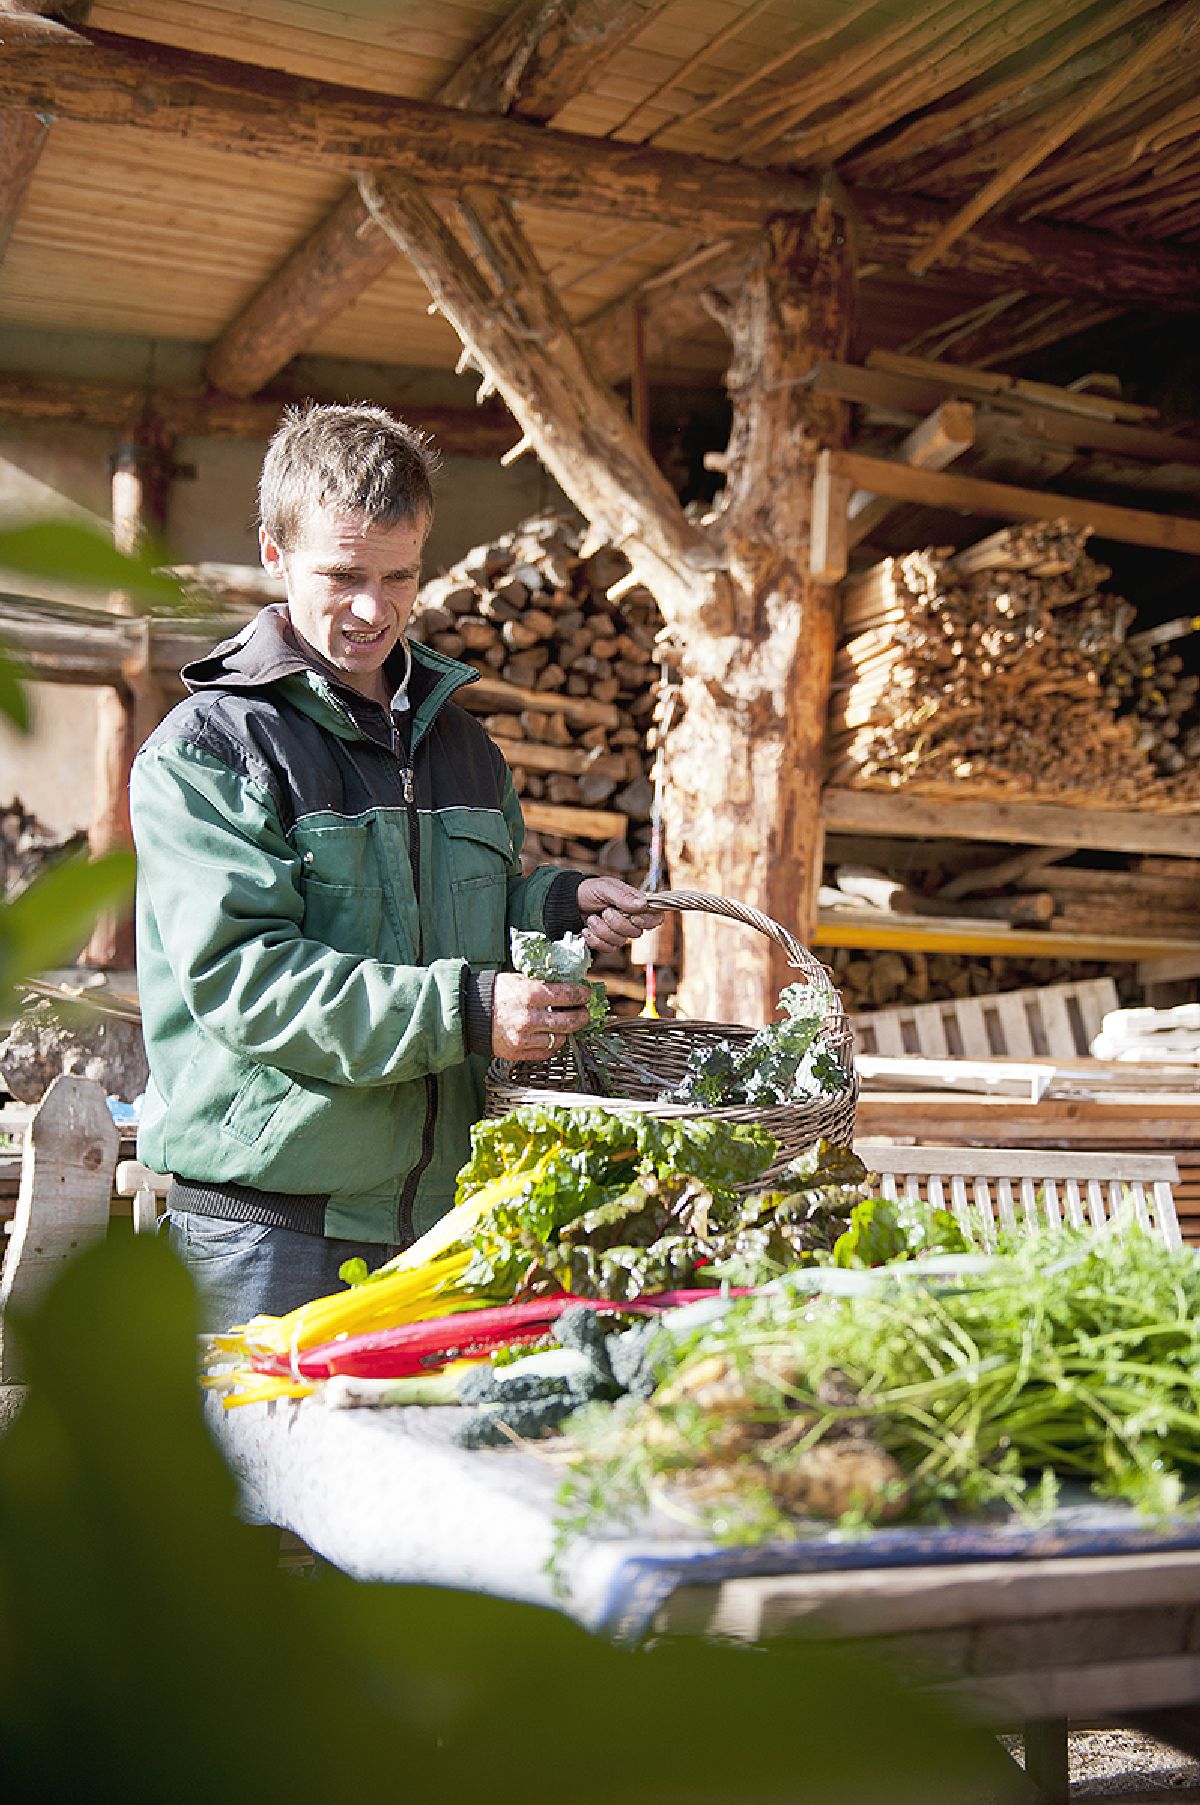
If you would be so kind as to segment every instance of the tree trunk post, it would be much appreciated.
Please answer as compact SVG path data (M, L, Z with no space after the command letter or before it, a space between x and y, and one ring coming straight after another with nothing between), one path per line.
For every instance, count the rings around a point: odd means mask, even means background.
M779 217L770 223L733 299L709 298L734 347L726 382L733 402L733 424L725 464L729 479L712 530L722 538L735 597L737 629L728 635L688 635L681 645L681 720L669 739L666 795L667 839L672 886L714 892L750 904L809 941L813 933L821 853L820 792L835 635L836 591L811 579L809 565L812 490L820 450L846 441L847 407L812 393L802 380L815 361L845 358L852 330L855 278L853 250L833 195L825 194L810 215ZM774 944L714 916L690 912L684 918L685 953L680 1012L710 1019L755 1023L770 1020L789 967Z
M101 691L97 710L92 821L88 846L93 857L131 843L128 790L132 762L140 745L162 716L162 693L149 672L149 638L147 634L141 657L126 661L119 685ZM146 423L134 437L124 440L113 463L112 494L113 536L116 549L133 556L149 537L162 537L172 466L170 438L157 423ZM83 956L86 963L101 969L126 969L134 964L134 927L132 915L103 917L98 921ZM113 612L130 616L135 611L129 596L115 591L109 600Z

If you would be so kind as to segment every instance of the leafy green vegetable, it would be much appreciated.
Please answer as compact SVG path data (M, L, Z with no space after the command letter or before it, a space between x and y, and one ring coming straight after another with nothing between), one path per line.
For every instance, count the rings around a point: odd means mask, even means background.
M522 975L551 982L584 983L591 965L591 951L581 934L567 934L555 941L539 931L523 931L512 928L510 932L510 946L513 969ZM589 1032L602 1026L608 1015L607 995L602 981L589 981Z
M936 1254L969 1252L972 1246L954 1216L949 1211L907 1198L893 1201L875 1197L864 1199L853 1208L849 1228L838 1238L833 1251L834 1264L840 1267L874 1267Z
M759 1127L702 1121L662 1121L640 1113L529 1107L475 1125L472 1158L459 1174L456 1202L465 1202L485 1187L505 1180L505 1192L481 1221L473 1238L474 1257L462 1283L512 1295L550 1287L625 1299L676 1282L704 1257L704 1246L691 1234L685 1259L656 1246L666 1232L688 1234L695 1212L723 1199L732 1209L736 1187L748 1184L770 1163L777 1143ZM513 1195L513 1175L526 1179Z
M692 1050L684 1079L663 1094L664 1101L713 1107L745 1104L770 1107L794 1100L807 1100L844 1090L849 1082L846 1071L819 1039L829 995L805 983L785 987L778 1001L786 1019L758 1030L747 1043L719 1041Z
M542 932L513 929L509 930L513 970L525 976L546 981L580 983L584 981L591 965L591 952L581 934L567 934L558 940L552 940Z

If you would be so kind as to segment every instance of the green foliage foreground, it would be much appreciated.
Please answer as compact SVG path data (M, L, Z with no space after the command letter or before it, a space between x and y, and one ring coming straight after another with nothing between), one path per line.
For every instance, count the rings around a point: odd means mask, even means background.
M28 1401L0 1447L0 1791L11 1801L71 1800L230 1805L433 1794L446 1805L477 1796L522 1801L549 1788L580 1801L743 1801L898 1802L1013 1798L1013 1780L996 1746L844 1648L803 1642L752 1652L682 1639L635 1651L613 1648L549 1611L443 1590L359 1585L330 1570L309 1584L279 1574L274 1537L236 1522L232 1481L204 1428L193 1371L196 1312L190 1281L161 1241L118 1236L80 1256L19 1331L32 1381Z

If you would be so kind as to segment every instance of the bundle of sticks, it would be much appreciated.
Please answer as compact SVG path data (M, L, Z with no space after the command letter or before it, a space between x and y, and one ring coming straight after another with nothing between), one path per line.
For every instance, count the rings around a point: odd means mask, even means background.
M1106 694L1118 713L1136 719L1139 745L1146 751L1157 773L1166 778L1177 777L1196 766L1200 758L1200 674L1188 670L1178 644L1200 626L1200 620L1188 616L1130 636L1115 650L1106 672Z
M1139 716L1125 712L1108 677L1134 614L1132 604L1101 589L1111 572L1085 553L1086 531L1048 520L1007 528L960 552L933 547L890 559L847 580L843 587L843 641L836 656L831 713L831 783L895 787L908 784L951 794L968 782L972 792L1061 798L1101 806L1194 807L1200 800L1200 779L1184 770L1165 784L1141 737Z
M584 525L550 513L531 518L493 542L475 547L448 571L423 586L409 627L413 637L478 669L482 680L457 692L456 700L479 715L512 769L528 830L523 856L527 866L556 859L587 872L608 871L639 885L648 871L653 795L650 767L660 673L655 644L662 618L649 592L631 580L628 561L615 547L590 543Z

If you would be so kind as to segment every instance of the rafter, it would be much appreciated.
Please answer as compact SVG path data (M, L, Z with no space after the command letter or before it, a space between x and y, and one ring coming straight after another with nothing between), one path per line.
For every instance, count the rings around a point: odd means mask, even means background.
M340 168L349 173L388 167L451 190L473 184L496 187L512 198L634 221L655 221L694 230L698 238L756 232L773 216L809 211L818 189L809 176L771 168L755 169L528 125L306 80L276 71L86 29L68 40L15 42L0 49L0 104L20 104L84 122L127 126L240 154ZM1073 228L1014 226L985 219L958 240L955 262L960 273L1033 292L1104 298L1114 305L1193 309L1200 293L1200 259L1194 254ZM863 262L903 268L948 217L947 209L909 196L852 189L848 197Z
M213 385L231 395L252 395L311 341L321 327L358 297L396 261L395 247L368 214L353 184L219 335L210 352L205 372ZM523 0L464 61L439 90L438 103L462 111L505 113L544 123L587 84L601 65L657 16L669 0Z
M22 109L0 110L0 263L3 259L47 139L49 130L48 122L36 112ZM91 0L64 0L64 4L55 7L55 26L61 21L81 24L90 10ZM49 0L33 0L27 11L36 17L49 9Z

